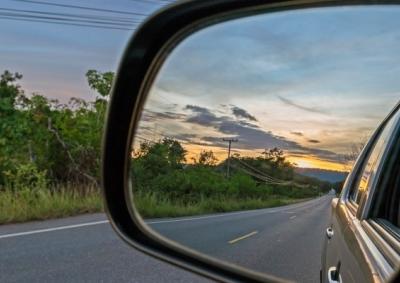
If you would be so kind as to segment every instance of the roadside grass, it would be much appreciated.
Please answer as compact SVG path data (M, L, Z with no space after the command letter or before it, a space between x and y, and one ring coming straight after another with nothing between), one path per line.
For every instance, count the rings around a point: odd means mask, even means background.
M54 187L50 190L46 189L34 191L29 190L25 190L14 192L11 190L0 190L0 224L22 222L33 220L41 220L71 216L86 213L93 213L103 211L103 201L99 189L93 187L87 186L79 188L65 185Z
M241 199L233 197L203 198L203 197L195 202L185 202L178 200L173 200L167 197L152 192L150 193L136 193L134 196L134 202L138 211L143 218L152 218L175 217L227 212L256 209L265 208L276 207L303 201L310 199L311 198L290 198L272 195L265 199L257 198L248 198Z
M0 224L23 222L34 220L43 220L55 218L59 218L88 213L103 212L103 200L98 188L87 186L78 187L74 186L63 185L37 191L25 190L14 192L11 190L0 189ZM141 192L134 195L135 206L143 218L155 218L189 216L196 215L247 210L281 206L307 200L311 198L294 198L276 195L271 195L266 198L240 198L231 196L217 197L200 197L198 200L190 202L179 199L173 199L159 193L151 192L145 193Z

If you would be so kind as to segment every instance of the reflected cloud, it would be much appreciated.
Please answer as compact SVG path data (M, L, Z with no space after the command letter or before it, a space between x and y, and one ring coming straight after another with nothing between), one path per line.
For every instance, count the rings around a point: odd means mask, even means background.
M236 106L231 107L233 115L237 117L238 118L243 118L247 119L251 121L257 121L257 120L254 116L250 114L245 110Z
M341 160L341 156L332 151L328 150L313 148L304 146L286 137L275 134L271 131L262 128L257 125L243 121L237 119L235 115L232 116L224 115L219 116L216 114L222 110L215 111L206 107L195 105L187 105L182 108L190 113L185 114L181 113L147 111L142 121L147 122L152 121L165 126L164 130L168 132L175 132L170 137L186 142L198 145L225 148L227 143L223 141L223 137L231 137L239 139L234 148L247 151L255 150L260 152L265 149L277 147L284 150L289 154L305 155L308 154L318 156L332 162L337 162ZM175 125L175 131L169 131L168 125ZM314 143L320 143L320 140L310 139L307 142ZM192 125L202 126L201 130L197 129L193 129ZM149 128L142 125L143 129Z
M150 94L151 98L158 101L147 115L145 123L164 127L163 131L186 143L185 147L195 150L206 147L226 154L226 142L221 141L224 136L239 139L232 150L251 156L259 154L266 148L278 147L284 150L288 157L300 166L334 168L341 171L346 166L343 157L361 137L368 137L399 99L400 54L397 49L400 44L400 9L356 7L331 8L326 14L323 10L293 11L286 13L276 13L237 20L212 26L195 33L178 45L167 59Z
M291 100L278 95L277 97L284 103L290 106L306 111L314 113L327 114L329 113L325 110L319 109L315 107L311 107L302 105Z

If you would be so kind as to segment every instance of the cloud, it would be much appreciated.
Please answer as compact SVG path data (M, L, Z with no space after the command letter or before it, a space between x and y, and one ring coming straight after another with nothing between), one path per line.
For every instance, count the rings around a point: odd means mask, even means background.
M323 114L327 114L327 112L321 109L315 108L317 107L312 107L306 106L296 103L295 102L291 100L278 95L277 97L284 103L290 106L292 106L299 109L310 112L315 113Z
M193 113L193 115L186 119L186 122L193 123L205 126L211 126L215 125L215 123L219 122L219 118L208 109L203 107L192 105L186 105L185 110L191 110Z
M162 121L168 121L179 127L178 131L174 130L174 138L195 144L207 146L211 145L224 148L226 144L221 137L230 137L237 138L239 142L235 143L235 149L251 150L277 147L287 151L291 154L311 155L328 160L335 161L340 161L340 156L332 151L313 148L305 147L296 142L263 129L258 126L243 120L237 120L231 116L218 116L216 111L213 111L208 108L195 105L186 105L182 110L189 110L189 113L159 112L147 110L144 111L142 120L153 122L158 119ZM188 127L183 126L186 124L194 124L209 128L210 130L206 130L199 132L188 131ZM308 142L316 144L320 141L313 139L308 139ZM303 134L299 132L290 132L295 135L302 136ZM145 126L140 128L144 130Z
M153 121L159 119L170 119L177 120L186 118L186 114L181 113L177 113L168 111L164 112L158 112L146 109L144 109L142 113L141 120L147 122Z
M187 105L184 109L191 109L194 114L184 121L207 127L211 127L219 133L219 136L206 136L200 137L201 140L210 143L215 146L225 147L227 145L221 140L223 135L239 139L237 143L235 143L235 147L239 149L244 149L251 150L277 147L287 151L299 154L309 154L330 160L338 161L339 157L337 154L331 151L305 147L296 142L280 136L275 135L271 132L255 126L249 123L241 123L227 116L217 116L210 110L206 108L192 105ZM319 141L316 140L308 140L315 143Z
M236 116L238 118L244 118L253 121L257 121L257 119L252 115L245 110L236 106L233 106L231 109L234 116Z
M186 105L186 107L184 109L192 110L193 112L202 113L207 113L211 114L210 110L209 110L206 108L194 105Z
M301 132L289 132L293 135L299 136L303 136L303 133Z
M250 127L255 128L259 128L259 126L255 124L244 121L239 121L236 123L239 123L241 125Z
M184 108L192 111L192 115L187 118L184 122L192 123L203 126L215 128L214 129L221 134L228 136L234 136L241 140L239 147L244 149L248 149L272 147L289 148L289 145L294 142L287 141L268 132L260 128L256 125L243 121L239 121L227 116L216 116L212 111L207 108L192 105L188 105ZM202 140L215 143L216 145L220 145L224 144L220 137L204 136Z
M179 133L181 134L176 134L172 137L178 140L191 142L191 141L193 138L197 138L197 135L195 134L183 133Z

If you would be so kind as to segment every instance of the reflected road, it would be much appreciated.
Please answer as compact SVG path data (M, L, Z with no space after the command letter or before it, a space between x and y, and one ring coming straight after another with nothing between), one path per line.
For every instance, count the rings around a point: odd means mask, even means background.
M280 207L241 212L219 214L200 217L191 217L167 220L153 220L148 222L154 230L167 237L201 252L259 271L269 273L292 280L303 282L319 282L320 261L325 231L328 225L332 195L328 195L320 198L296 204Z

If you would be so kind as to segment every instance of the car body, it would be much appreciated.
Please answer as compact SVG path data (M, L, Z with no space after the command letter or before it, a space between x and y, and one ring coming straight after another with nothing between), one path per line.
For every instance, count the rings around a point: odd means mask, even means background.
M400 197L400 110L399 103L377 129L360 154L343 187L340 197L332 200L331 213L331 219L326 231L326 236L323 249L321 275L321 282L380 282L389 280L398 268L400 261L400 217L399 213Z

